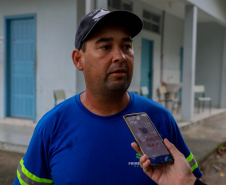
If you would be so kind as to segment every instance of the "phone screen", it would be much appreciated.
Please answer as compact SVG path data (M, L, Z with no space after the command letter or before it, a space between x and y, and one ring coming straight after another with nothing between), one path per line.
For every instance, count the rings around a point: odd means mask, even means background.
M173 158L172 156L166 147L161 137L155 127L146 113L135 113L137 114L133 114L125 115L124 118L126 122L136 141L141 149L142 152L147 155L147 156L151 161L151 165L156 166L156 165L160 165L166 163L171 163L173 162Z

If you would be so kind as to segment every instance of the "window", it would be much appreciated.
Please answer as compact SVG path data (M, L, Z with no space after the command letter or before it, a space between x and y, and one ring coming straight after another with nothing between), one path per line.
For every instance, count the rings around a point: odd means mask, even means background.
M155 14L146 10L143 10L143 19L144 29L148 30L149 31L155 32L156 33L160 33L161 23L161 19L160 15Z
M133 3L129 0L108 0L108 6L110 10L127 10L132 12L133 10Z

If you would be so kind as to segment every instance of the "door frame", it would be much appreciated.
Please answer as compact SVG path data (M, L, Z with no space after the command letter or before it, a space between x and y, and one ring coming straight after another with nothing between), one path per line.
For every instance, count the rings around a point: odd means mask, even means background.
M32 119L35 123L36 119L36 46L37 42L36 29L36 25L37 23L36 18L36 14L22 14L24 15L19 15L5 16L4 19L4 33L5 31L4 38L4 57L5 55L4 64L5 68L4 69L5 73L4 78L5 76L4 85L4 101L5 99L4 106L4 117L10 116L10 98L9 94L10 90L10 49L10 23L12 20L27 19L33 19L35 27L34 29L35 31L35 43L34 47L35 53L35 59L34 79L34 93L35 91L34 98L34 110L35 114L34 114Z
M180 48L180 82L182 85L183 81L183 58L184 50L183 46L181 47ZM182 99L182 88L180 88L179 93L179 102L181 105Z
M149 78L149 90L148 88L149 92L149 98L152 99L153 99L153 79L154 81L153 76L154 76L153 73L153 65L154 49L154 40L146 38L142 38L142 39L141 43L143 48L143 41L145 40L149 42L149 45L151 42L152 47L151 56L152 54L151 61L149 71L150 75L151 73L151 78ZM141 72L142 70L143 54L142 52L144 51L141 51ZM140 86L141 86L141 82L140 81ZM139 80L141 81L143 79ZM141 75L139 76L141 77Z

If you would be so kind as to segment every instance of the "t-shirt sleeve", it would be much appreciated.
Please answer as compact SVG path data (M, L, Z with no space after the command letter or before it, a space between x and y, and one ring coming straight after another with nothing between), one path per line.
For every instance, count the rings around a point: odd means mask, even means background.
M192 153L187 146L183 138L179 128L175 120L172 115L169 115L169 123L171 124L167 124L168 129L169 133L169 138L170 140L176 147L181 153L183 153L191 168L191 170L196 177L196 178L200 178L202 175L202 173L195 158Z
M48 184L54 184L51 175L51 171L49 165L49 154L48 150L50 142L50 137L52 128L47 125L51 125L49 121L51 121L49 119L44 116L39 122L36 127L25 155L21 160L18 166L16 180L15 178L14 185L21 184L32 184L43 183L47 185Z

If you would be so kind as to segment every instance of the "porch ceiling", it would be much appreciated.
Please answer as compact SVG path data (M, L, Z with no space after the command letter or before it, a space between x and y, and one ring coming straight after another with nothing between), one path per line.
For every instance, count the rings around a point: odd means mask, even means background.
M189 3L184 0L140 0L143 2L151 6L160 10L164 10L166 12L179 18L184 19L185 7L186 3L187 4ZM198 10L198 22L216 22L216 19L199 9Z

